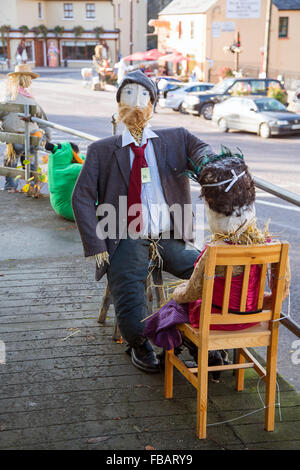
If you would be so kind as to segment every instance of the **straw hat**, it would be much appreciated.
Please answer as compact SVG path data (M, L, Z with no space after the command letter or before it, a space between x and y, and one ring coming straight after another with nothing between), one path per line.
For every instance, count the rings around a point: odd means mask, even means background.
M40 76L39 75L39 74L32 72L30 66L27 64L20 64L15 66L15 71L8 74L8 76L23 75L29 75L34 79Z

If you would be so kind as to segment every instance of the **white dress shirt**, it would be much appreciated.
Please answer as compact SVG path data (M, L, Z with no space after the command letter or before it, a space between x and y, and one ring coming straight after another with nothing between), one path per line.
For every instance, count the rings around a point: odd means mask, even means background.
M149 168L151 181L146 183L142 183L141 198L142 205L143 225L140 235L143 238L148 237L157 238L159 234L166 232L170 232L172 225L169 209L164 196L154 150L151 139L160 137L152 131L149 124L144 128L142 140L140 146L144 145L148 138L148 143L145 150L145 158ZM131 142L138 146L138 145L128 129L126 127L122 134L122 147L129 145ZM130 167L132 168L133 161L135 156L131 148L130 147Z

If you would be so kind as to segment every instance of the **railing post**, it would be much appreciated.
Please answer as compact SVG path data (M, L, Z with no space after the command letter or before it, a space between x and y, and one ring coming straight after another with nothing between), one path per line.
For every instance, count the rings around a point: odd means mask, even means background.
M25 125L25 159L27 160L31 160L29 159L30 153L30 139L29 122L30 114L29 105L25 103L24 107ZM30 163L28 163L25 167L25 178L27 181L30 177Z
M112 135L116 135L117 131L117 121L116 114L114 114L113 113L111 122L112 124Z

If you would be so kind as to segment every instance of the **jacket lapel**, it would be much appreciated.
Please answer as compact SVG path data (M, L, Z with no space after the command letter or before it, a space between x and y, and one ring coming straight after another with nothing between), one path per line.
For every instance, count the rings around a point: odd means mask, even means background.
M122 147L122 135L120 135L116 143L117 147L115 151L115 153L118 165L121 173L127 186L129 185L130 173L130 153L129 146Z
M166 144L162 142L161 136L160 138L156 138L152 139L152 142L155 154L157 164L161 182L163 187L163 181L166 174L166 166L167 162L166 153Z

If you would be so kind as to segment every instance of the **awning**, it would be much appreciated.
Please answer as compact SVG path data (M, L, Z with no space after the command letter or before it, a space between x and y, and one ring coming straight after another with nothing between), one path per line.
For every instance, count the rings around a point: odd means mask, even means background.
M159 62L169 62L178 63L185 60L189 61L194 60L189 57L185 56L178 52L173 52L175 53L168 54L159 58Z
M145 52L136 52L124 58L125 61L150 61L157 60L165 54L161 52L157 49L152 49Z

